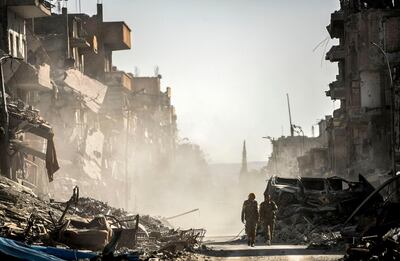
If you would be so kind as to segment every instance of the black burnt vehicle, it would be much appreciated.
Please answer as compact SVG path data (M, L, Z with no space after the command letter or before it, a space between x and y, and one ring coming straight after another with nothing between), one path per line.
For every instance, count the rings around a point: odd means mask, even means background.
M320 178L312 177L305 177L287 178L275 176L269 179L264 194L271 196L278 206L278 210L275 229L275 238L276 242L283 242L315 244L324 244L331 240L335 241L340 235L340 231L346 220L360 204L374 189L360 174L358 182L348 181L339 177Z
M267 185L264 195L271 195L272 198L279 206L284 207L293 204L299 204L308 207L324 207L328 206L336 208L340 212L347 212L360 204L362 200L374 190L372 186L360 175L359 177L359 181L348 181L342 178L336 176L327 178L306 177L286 178L275 176L269 179Z

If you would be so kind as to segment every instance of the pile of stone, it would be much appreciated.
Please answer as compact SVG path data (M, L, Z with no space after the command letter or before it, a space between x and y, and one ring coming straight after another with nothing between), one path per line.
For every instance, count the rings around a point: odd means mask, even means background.
M303 244L308 244L314 247L329 248L337 246L338 239L340 239L342 226L358 205L373 191L373 187L361 175L358 182L351 182L338 177L322 178L313 178L307 177L289 178L273 177L268 182L267 188L264 194L271 196L278 206L277 218L275 226L274 241L278 243Z
M336 208L331 207L315 208L297 204L294 204L284 208L279 212L275 229L275 241L296 244L311 244L331 241L340 237L340 233L338 233L340 226L345 220L346 216L344 215L340 215Z

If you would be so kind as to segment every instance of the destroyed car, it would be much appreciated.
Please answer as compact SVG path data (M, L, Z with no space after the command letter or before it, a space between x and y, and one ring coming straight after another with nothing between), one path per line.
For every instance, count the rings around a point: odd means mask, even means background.
M273 200L280 205L285 205L291 202L296 202L300 200L301 189L300 182L300 178L285 178L274 176L268 180L268 183L264 195L270 195Z
M360 203L373 191L373 188L361 175L358 182L348 181L339 177L321 178L305 177L289 178L273 177L269 180L264 194L271 196L278 206L275 235L276 242L289 242L294 244L322 242L321 236L327 240L335 241L336 235L333 231L337 231L338 228Z
M283 206L291 204L302 204L306 203L310 206L322 206L334 203L338 204L340 209L352 207L360 203L361 199L373 191L373 188L360 174L358 182L348 181L339 177L320 178L310 177L284 178L275 176L268 180L267 186L264 195L271 195L271 197L278 205Z

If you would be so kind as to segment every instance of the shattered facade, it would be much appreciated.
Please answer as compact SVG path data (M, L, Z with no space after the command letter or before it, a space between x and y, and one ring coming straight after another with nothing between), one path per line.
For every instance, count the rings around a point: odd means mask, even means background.
M272 139L271 141L273 148L272 154L270 155L266 169L267 174L271 176L275 175L279 175L287 177L293 176L291 177L299 176L300 174L313 175L319 171L323 171L319 165L317 156L312 156L315 154L320 155L319 151L325 151L327 147L326 123L326 119L319 122L319 137L297 136L283 136L277 139ZM312 173L309 173L308 169L310 169Z
M171 88L167 87L165 91L161 91L161 75L157 75L152 77L145 77L137 76L133 77L132 82L133 92L131 96L132 105L137 115L136 130L134 138L136 142L135 149L133 153L136 158L137 166L131 166L136 170L138 175L145 175L139 172L155 172L165 171L169 172L173 166L170 164L173 162L177 144L177 118L175 108L171 103Z
M78 184L87 195L106 201L116 206L127 206L135 176L158 171L168 172L165 167L174 157L177 141L176 111L171 102L171 88L161 91L161 74L154 77L140 77L120 70L112 63L112 52L131 49L131 29L124 21L103 21L103 4L97 4L97 13L92 16L80 13L69 13L67 8L62 8L60 13L51 13L51 4L45 1L16 1L6 0L0 4L1 18L0 49L3 55L9 54L22 60L7 61L3 64L6 93L16 101L12 108L28 115L42 115L48 122L38 118L35 126L41 124L47 126L49 135L42 134L40 139L29 133L11 138L22 142L12 142L12 148L20 151L12 157L9 177L26 176L25 182L44 189L43 193L50 193L54 198L65 200L74 186ZM36 158L46 159L46 144L53 144L45 141L51 139L54 131L54 145L58 150L60 168L51 185L39 180L43 179L48 162L39 162ZM109 187L122 187L123 189L114 191L107 189ZM49 172L50 181L53 177L54 169ZM18 128L28 128L19 122ZM22 158L25 161L17 166ZM25 148L28 143L32 149Z
M359 173L382 172L392 170L398 160L399 128L398 83L400 40L398 29L400 25L400 13L398 4L377 2L372 4L367 1L341 1L341 9L331 14L331 24L327 28L331 37L339 40L339 44L332 47L326 55L327 60L338 63L339 73L336 80L329 85L329 89L326 93L331 99L340 101L340 108L333 112L333 117L328 127L330 138L329 148L332 155L332 168L334 173L354 180Z
M0 49L3 83L5 92L1 94L2 98L1 119L1 136L2 144L1 171L2 175L13 179L33 188L37 188L39 193L45 193L48 182L53 180L53 174L59 169L53 138L53 128L40 115L38 110L33 107L38 103L40 93L53 90L50 78L50 67L44 60L39 63L31 63L29 58L26 19L33 19L50 16L50 4L46 1L0 1L0 29Z
M340 1L341 9L331 14L331 21L327 28L331 38L338 39L339 44L332 47L326 54L326 59L338 64L338 74L335 81L330 84L326 95L333 100L340 101L340 107L334 111L332 116L327 116L320 131L324 136L323 141L318 144L313 143L312 138L306 138L304 144L316 144L304 146L301 136L282 137L273 141L274 147L268 165L268 173L281 175L322 176L336 175L351 180L357 180L358 174L369 176L379 176L398 168L400 157L400 98L398 89L399 84L400 60L400 35L397 29L400 25L400 13L398 3L361 1Z

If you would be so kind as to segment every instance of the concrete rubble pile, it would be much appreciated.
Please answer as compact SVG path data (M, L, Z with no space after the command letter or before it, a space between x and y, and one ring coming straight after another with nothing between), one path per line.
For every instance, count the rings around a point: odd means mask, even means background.
M70 200L66 202L45 201L39 198L28 188L4 177L0 177L0 256L20 258L32 258L31 251L51 253L62 260L77 260L68 258L73 251L84 256L90 254L88 259L99 258L95 260L133 260L154 258L169 259L191 254L186 250L192 250L200 245L205 233L202 229L197 230L193 229L184 231L172 229L164 225L163 221L147 216L133 215L121 209L117 209L95 199L79 197L79 188L75 187ZM28 256L19 256L21 252L29 252ZM16 253L10 253L8 249L16 249ZM47 257L42 260L54 260Z
M397 185L400 175L396 175L384 182L371 193L354 211L347 219L344 223L342 231L342 236L348 243L347 252L343 260L400 260L400 225L399 227L400 214L398 210L400 206L399 201L399 192Z
M390 229L387 233L382 236L372 236L363 238L357 243L348 248L347 253L343 260L400 260L400 227L396 228Z
M265 193L271 195L274 200L278 205L279 209L277 215L275 231L275 241L296 244L308 244L312 247L317 248L328 248L335 247L341 236L340 230L342 225L346 219L352 212L373 189L369 183L360 176L360 181L356 182L350 182L338 177L326 178L309 178L305 177L293 178L286 178L274 177L269 180Z

